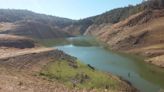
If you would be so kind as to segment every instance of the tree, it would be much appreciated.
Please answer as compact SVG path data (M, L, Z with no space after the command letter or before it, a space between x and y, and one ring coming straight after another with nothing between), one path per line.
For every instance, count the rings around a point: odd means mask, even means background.
M147 3L147 7L150 9L160 9L164 8L164 0L148 0Z
M159 8L164 8L164 0L158 0L159 2Z

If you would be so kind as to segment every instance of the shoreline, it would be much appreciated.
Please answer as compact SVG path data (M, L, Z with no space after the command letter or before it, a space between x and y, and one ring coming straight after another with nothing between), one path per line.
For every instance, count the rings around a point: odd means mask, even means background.
M138 50L139 48L138 49L134 48L133 49L123 50L119 48L117 48L117 49L112 47L108 44L104 42L100 39L99 40L97 36L97 39L103 43L105 49L107 49L118 53L125 54L132 54L134 56L140 57L144 59L142 60L146 63L150 64L159 68L164 69L164 55L163 54L157 55L159 54L152 51L152 53L150 49L150 53L148 50L143 50L143 52L141 48L141 50Z
M13 55L6 57L8 56L1 58L0 57L0 62L2 67L0 68L5 67L7 69L11 68L12 69L20 72L20 75L22 71L27 71L31 74L34 74L31 72L35 72L35 73L41 70L43 66L48 65L46 64L52 61L52 60L56 60L56 58L61 58L70 59L70 56L61 51L56 50L49 48L39 48L34 50L34 48L32 49L27 49L28 51L23 53L23 52L13 56ZM115 77L114 79L116 79L120 81L126 85L128 89L136 89L131 85L130 85L125 81L122 80L118 77L113 75L109 75ZM18 62L18 60L21 60L21 62ZM88 91L91 92L96 92L94 91ZM15 50L16 52L19 50ZM28 71L30 68L30 72ZM80 90L79 92L81 92ZM88 92L87 90L86 92ZM32 51L33 50L35 51ZM36 61L38 62L35 62Z

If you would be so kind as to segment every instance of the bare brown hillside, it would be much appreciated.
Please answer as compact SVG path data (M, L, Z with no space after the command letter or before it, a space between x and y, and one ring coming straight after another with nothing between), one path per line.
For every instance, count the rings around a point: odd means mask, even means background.
M16 23L4 22L0 23L1 27L0 28L0 34L8 34L13 35L24 36L32 38L43 39L54 38L58 38L67 37L71 36L71 35L65 32L60 28L59 27L51 26L47 24L44 24L40 22L32 21L23 21Z
M74 22L74 20L53 16L43 14L35 13L31 11L25 10L7 9L0 9L0 34L8 34L15 35L24 36L32 38L42 39L53 38L60 38L72 36L72 35L66 32L62 29L70 25Z
M111 46L114 50L115 49L132 53L135 53L150 57L152 58L153 57L159 56L164 54L164 10L147 10L143 12L141 12L139 13L132 16L131 16L125 20L115 24L111 25L112 24L97 25L93 25L87 30L85 34L90 34L95 35L100 39ZM160 66L164 67L164 64L160 65ZM160 62L164 62L162 59Z

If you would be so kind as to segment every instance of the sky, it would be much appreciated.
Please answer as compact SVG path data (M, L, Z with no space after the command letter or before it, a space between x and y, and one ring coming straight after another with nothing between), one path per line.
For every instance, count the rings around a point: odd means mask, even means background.
M80 19L96 15L100 14L115 8L122 7L130 5L135 5L142 2L144 0L0 0L0 8L3 9L25 9L33 11L38 13L42 13L46 14L51 15L68 18L73 19Z

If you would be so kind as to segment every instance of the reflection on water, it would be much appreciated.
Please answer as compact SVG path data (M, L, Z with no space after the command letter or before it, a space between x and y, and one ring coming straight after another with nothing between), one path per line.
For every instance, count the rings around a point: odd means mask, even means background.
M55 48L57 48L71 55L76 57L83 62L87 64L89 64L100 70L107 72L109 72L113 74L121 77L129 81L137 88L143 92L157 92L163 88L164 88L164 70L148 64L145 64L142 59L138 58L138 57L122 54L105 49L100 44L95 38L91 37L75 37L73 38L65 39L58 41L56 41L56 38L54 42L59 42L54 44L51 44L51 46L55 46Z

